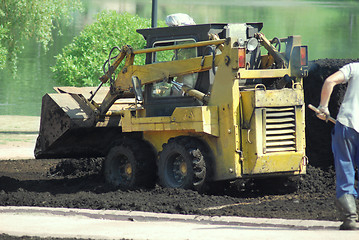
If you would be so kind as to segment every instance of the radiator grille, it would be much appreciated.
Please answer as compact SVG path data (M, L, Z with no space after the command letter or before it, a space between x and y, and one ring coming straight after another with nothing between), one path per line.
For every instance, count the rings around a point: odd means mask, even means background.
M273 152L292 151L296 151L296 147L295 128L296 130L295 121L295 111L294 107L282 107L280 108L266 108L265 120L266 128L265 126L266 132L265 148L265 152Z

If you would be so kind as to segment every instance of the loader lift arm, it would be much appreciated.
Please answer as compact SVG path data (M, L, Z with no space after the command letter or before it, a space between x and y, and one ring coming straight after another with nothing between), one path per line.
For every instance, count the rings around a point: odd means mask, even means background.
M107 82L123 60L125 59L125 64L114 82L111 82L110 90L98 108L98 115L105 115L114 102L122 96L124 92L127 92L131 90L133 86L132 81L132 77L135 76L141 80L141 84L144 85L152 83L173 77L193 73L207 71L213 67L213 56L209 55L181 60L177 60L175 65L173 62L165 62L153 63L149 65L133 65L135 55L138 54L152 53L161 51L200 47L212 45L218 46L224 43L227 40L222 39L218 40L211 40L188 44L151 48L145 49L133 50L129 45L123 46L120 53L111 65L109 69L100 79L102 84ZM214 65L217 66L222 59L221 53L215 57ZM92 105L97 106L97 104L92 101L93 95L91 98Z

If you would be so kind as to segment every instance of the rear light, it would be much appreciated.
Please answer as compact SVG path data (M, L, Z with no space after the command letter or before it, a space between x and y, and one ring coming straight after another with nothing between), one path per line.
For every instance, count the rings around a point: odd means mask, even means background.
M300 52L301 66L307 66L308 64L308 55L307 46L301 46L300 48Z
M244 68L245 66L245 55L246 53L245 48L239 48L238 51L238 67L240 68Z

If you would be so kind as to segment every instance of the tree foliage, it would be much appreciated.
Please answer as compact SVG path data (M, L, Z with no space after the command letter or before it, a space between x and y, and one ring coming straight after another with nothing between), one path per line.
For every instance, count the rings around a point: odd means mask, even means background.
M81 0L0 0L0 69L6 67L6 64L11 64L13 68L16 64L17 56L23 48L24 40L34 38L43 45L46 50L48 45L52 40L52 32L59 24L60 19L67 22L72 18L71 13L77 10L81 9Z
M52 68L57 82L63 85L82 86L95 86L99 84L99 78L103 73L103 64L108 59L111 49L116 46L120 48L125 45L130 45L135 49L143 48L145 45L145 41L142 36L136 32L136 29L151 27L150 20L126 13L119 14L114 11L103 11L97 15L97 21L90 25L86 26L79 36L75 37L72 43L63 48L62 53L56 56L57 60L56 64ZM143 64L145 55L136 55L135 60L135 64ZM112 57L119 53L117 50L114 50Z

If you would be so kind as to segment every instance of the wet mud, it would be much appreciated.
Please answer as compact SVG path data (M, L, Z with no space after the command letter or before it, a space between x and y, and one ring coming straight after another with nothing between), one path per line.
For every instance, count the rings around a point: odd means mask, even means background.
M330 168L325 171L319 168L308 166L308 174L290 179L244 180L233 182L221 193L200 193L189 190L163 188L157 185L153 188L146 189L124 190L112 187L106 183L101 173L102 158L96 159L79 159L54 160L50 159L19 161L0 161L0 204L4 206L29 206L106 209L131 210L164 213L232 216L307 219L338 220L334 205L334 171ZM28 167L33 164L40 166L35 171ZM14 168L17 171L9 171Z

